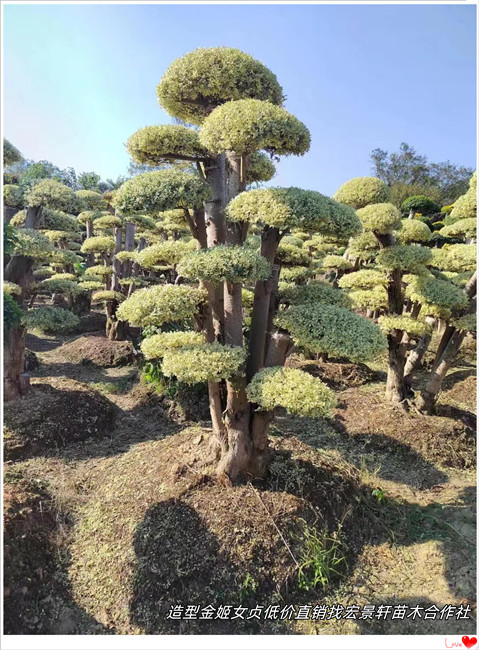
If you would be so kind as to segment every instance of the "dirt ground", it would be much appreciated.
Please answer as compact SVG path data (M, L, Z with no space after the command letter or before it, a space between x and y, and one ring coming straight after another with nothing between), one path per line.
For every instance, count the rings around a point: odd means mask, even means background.
M427 417L395 410L382 401L384 366L295 361L336 388L339 403L333 420L302 419L279 413L271 432L272 461L267 479L234 489L216 483L203 393L180 405L141 382L132 347L105 341L101 334L101 315L96 314L82 323L83 334L60 338L28 336L27 347L35 354L38 365L32 372L33 394L6 410L5 519L5 632L11 634L192 634L196 633L291 634L468 634L476 631L475 596L475 372L472 343L466 347L447 377L435 416ZM472 606L471 619L393 619L389 618L280 621L237 620L177 621L166 618L171 604L256 605L343 605ZM298 579L307 531L327 532L328 544L337 543L338 569L326 584L302 589Z

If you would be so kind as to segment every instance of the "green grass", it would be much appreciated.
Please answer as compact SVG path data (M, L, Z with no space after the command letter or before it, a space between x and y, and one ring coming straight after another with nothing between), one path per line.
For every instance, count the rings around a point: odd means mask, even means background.
M334 578L342 577L347 566L344 543L341 538L341 525L331 535L328 530L320 531L304 522L303 543L298 571L298 583L300 588L306 591L320 587L324 590Z

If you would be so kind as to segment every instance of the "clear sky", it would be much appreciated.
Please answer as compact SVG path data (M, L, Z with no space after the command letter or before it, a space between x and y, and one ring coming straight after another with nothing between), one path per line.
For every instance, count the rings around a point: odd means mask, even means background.
M476 132L475 5L315 5L45 5L27 5L4 5L4 134L28 159L47 159L60 167L73 166L77 172L94 170L104 178L126 173L129 161L123 144L131 134L145 125L171 122L156 100L156 86L172 60L198 47L234 46L258 58L276 74L287 96L286 107L307 125L312 135L311 149L305 156L282 158L274 184L294 185L331 194L350 177L371 174L369 152L377 146L393 152L404 140L435 162L448 160L475 168Z

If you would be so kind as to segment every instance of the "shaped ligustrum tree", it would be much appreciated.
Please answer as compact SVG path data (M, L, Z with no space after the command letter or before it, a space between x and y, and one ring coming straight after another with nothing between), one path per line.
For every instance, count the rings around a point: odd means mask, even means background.
M161 359L163 373L189 383L207 382L218 461L218 473L233 482L263 475L268 462L268 431L276 406L304 416L328 416L335 402L334 395L319 379L283 365L293 346L363 361L383 351L385 343L378 325L341 305L341 292L319 282L303 283L315 273L307 255L294 251L289 243L279 250L280 240L294 229L307 239L312 233L343 244L362 230L354 209L315 192L295 188L247 189L252 182L269 180L274 173L273 156L305 154L311 142L307 127L282 107L283 91L272 71L248 55L231 48L198 49L173 62L158 86L158 98L165 111L196 128L179 125L146 126L130 137L126 146L134 162L156 166L178 160L189 162L193 171L175 168L144 173L124 183L115 196L115 207L126 221L138 213L160 215L173 210L182 217L196 242L197 251L164 248L160 245L145 248L138 261L151 266L168 262L175 267L176 282L138 289L118 306L117 317L145 329L142 349L146 359ZM288 270L288 283L280 282L282 269Z

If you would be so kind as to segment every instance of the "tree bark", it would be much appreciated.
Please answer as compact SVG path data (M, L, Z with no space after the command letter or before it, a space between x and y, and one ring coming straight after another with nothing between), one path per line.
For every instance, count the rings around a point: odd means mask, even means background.
M242 321L242 316L243 312L242 305L242 285L238 283L233 283L226 281L224 283L224 321L225 343L234 346L243 346Z
M108 300L105 304L107 318L106 327L106 333L109 340L125 340L128 338L129 330L128 322L119 320L117 319L116 314L119 304L117 300Z
M426 333L420 339L415 349L411 351L407 358L404 369L404 382L406 389L410 389L413 381L415 372L419 367L428 348L433 334Z
M394 330L388 337L388 355L389 361L385 396L388 401L393 404L401 403L406 398L406 393L404 383L404 372L406 348L401 342L402 334L402 330Z
M19 398L22 394L23 387L20 375L24 370L25 342L25 328L21 326L5 332L4 337L4 402L13 401Z

